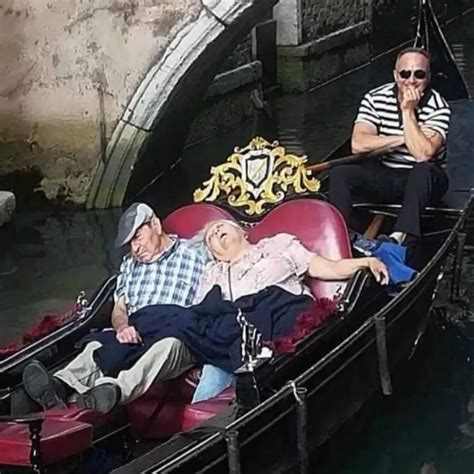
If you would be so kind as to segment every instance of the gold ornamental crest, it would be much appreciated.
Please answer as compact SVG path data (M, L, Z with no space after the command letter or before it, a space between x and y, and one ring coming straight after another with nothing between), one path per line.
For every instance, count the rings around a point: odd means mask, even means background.
M210 172L211 176L194 193L194 202L200 202L205 201L209 202L224 201L232 207L243 208L245 213L250 216L257 216L263 213L271 206L279 203L291 194L300 194L310 192L318 192L320 188L320 183L318 179L310 177L311 171L305 168L307 156L298 156L286 153L285 148L277 141L269 142L261 137L254 137L245 148L236 147L225 163L211 168Z

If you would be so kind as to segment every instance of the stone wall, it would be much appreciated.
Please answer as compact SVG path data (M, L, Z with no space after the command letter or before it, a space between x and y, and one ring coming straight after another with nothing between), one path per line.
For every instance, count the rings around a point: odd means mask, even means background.
M226 72L244 65L250 63L254 59L252 56L252 34L248 34L243 40L235 49L232 53L222 65L219 72Z
M303 42L313 40L364 21L370 19L368 16L370 9L368 8L369 0L302 0L302 30Z
M103 142L107 139L135 89L149 68L162 54L168 43L181 28L195 18L201 7L199 0L87 0L67 2L60 0L3 0L0 4L0 67L3 73L0 88L0 176L34 168L40 180L36 185L50 198L58 197L80 203L84 201Z

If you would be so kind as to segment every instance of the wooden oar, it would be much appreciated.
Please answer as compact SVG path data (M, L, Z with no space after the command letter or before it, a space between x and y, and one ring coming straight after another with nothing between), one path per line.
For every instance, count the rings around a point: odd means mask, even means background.
M316 173L328 170L336 166L344 165L348 164L352 164L362 160L362 159L375 157L380 156L390 151L392 149L384 147L384 148L374 150L370 152L360 153L350 155L332 160L325 161L323 162L308 166L306 166L306 169Z

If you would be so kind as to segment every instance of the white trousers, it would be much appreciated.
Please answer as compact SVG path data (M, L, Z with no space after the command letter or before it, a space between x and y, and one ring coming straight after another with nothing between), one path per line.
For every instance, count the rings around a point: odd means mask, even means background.
M128 403L139 397L147 391L155 380L164 380L176 377L193 366L197 362L188 349L180 340L173 338L166 338L157 342L146 351L135 363L130 369L119 372L116 378L104 376L95 362L93 356L95 350L101 347L101 343L94 341L88 343L82 352L65 367L53 375L71 387L77 392L82 394L97 385L105 383L113 383L119 386L121 390L121 403Z

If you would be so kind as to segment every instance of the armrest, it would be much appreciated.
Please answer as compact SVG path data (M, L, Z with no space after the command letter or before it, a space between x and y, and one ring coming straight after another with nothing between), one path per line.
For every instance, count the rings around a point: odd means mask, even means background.
M344 312L350 312L353 308L360 297L364 288L370 285L370 280L376 281L373 276L368 269L364 268L357 271L349 280L346 286L342 296L338 304L339 311Z
M0 416L0 422L23 424L28 425L31 443L30 454L30 461L33 472L44 472L42 468L41 441L41 431L44 420L44 418L41 413L36 413L31 415L9 416Z
M380 285L370 271L366 268L359 270L350 278L342 296L339 301L338 308L340 312L349 313L353 312L356 306L366 304L371 300L378 298L382 294L386 293L386 286Z

